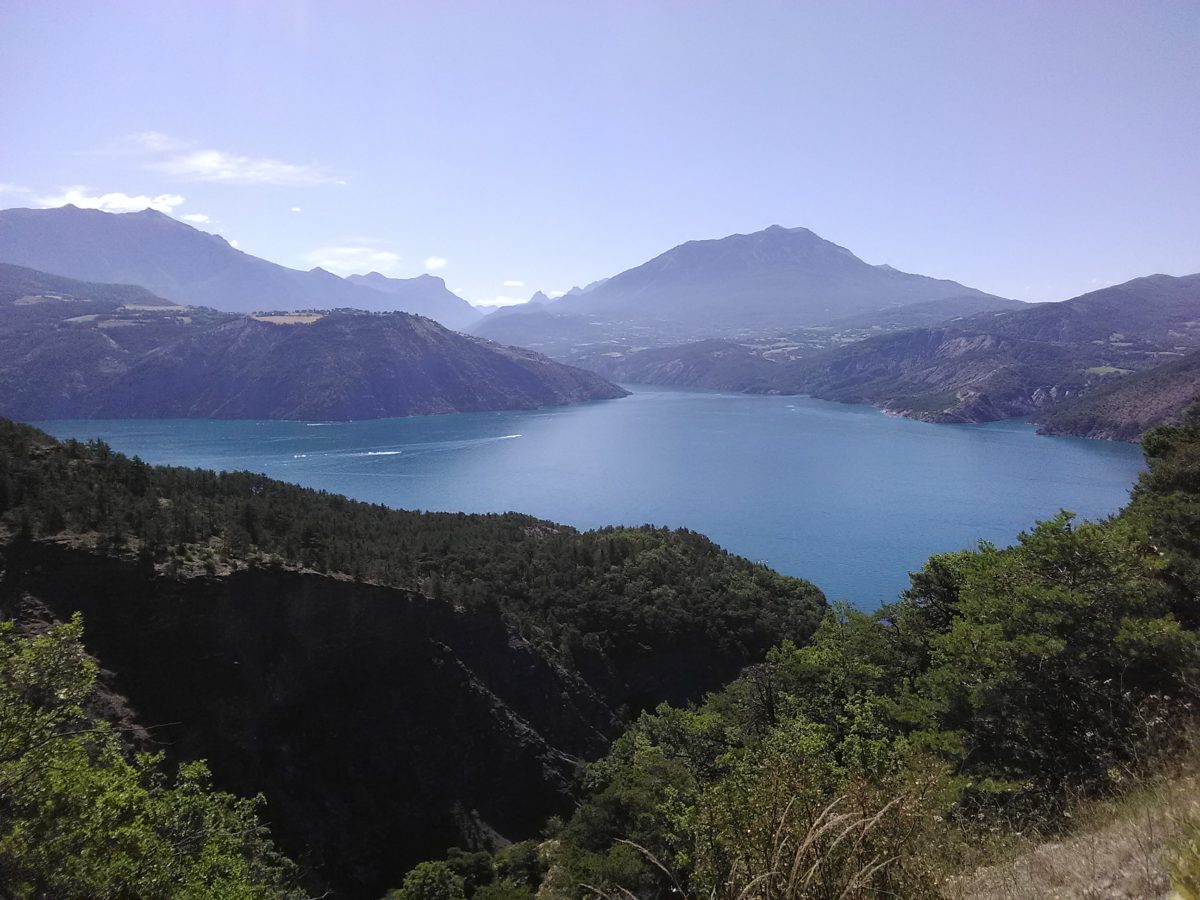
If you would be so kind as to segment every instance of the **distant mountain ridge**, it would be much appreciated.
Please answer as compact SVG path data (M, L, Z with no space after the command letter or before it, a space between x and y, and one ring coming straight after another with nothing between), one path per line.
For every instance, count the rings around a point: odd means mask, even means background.
M162 298L236 313L269 310L353 308L371 311L400 310L433 318L449 328L461 330L477 320L481 313L447 290L441 279L426 275L413 279L389 279L384 291L348 281L317 267L307 272L281 266L240 251L220 236L203 232L155 210L117 214L68 206L55 209L0 209L0 261L90 282L138 284Z
M776 225L758 232L684 243L641 265L558 298L544 311L551 316L512 321L507 317L489 317L471 328L474 333L538 348L564 359L563 335L578 335L577 346L607 342L646 346L666 346L694 340L758 337L829 324L852 317L868 320L919 304L927 305L924 321L994 310L1018 309L1025 305L947 280L902 272L888 265L874 266L806 228L786 228Z
M1150 425L1174 419L1195 397L1195 351L1200 349L1200 275L1177 277L1155 274L1057 303L1036 304L1011 312L990 312L875 336L784 359L749 342L709 341L590 358L588 366L610 378L633 383L659 383L761 393L806 394L822 399L873 404L896 414L937 422L982 422L1034 414L1047 431L1132 440Z
M713 326L727 328L766 327L782 329L820 324L857 313L932 300L967 298L1010 306L1017 304L952 281L901 272L889 266L870 266L845 248L824 239L807 228L787 228L775 224L760 232L684 243L639 266L618 274L588 292L562 297L558 303L564 312L645 318L702 317Z
M354 419L505 409L524 409L624 396L626 392L590 372L562 365L530 351L498 345L450 331L431 319L404 313L335 312L325 315L255 318L203 308L173 305L136 287L89 284L0 263L0 416L29 420L80 417Z

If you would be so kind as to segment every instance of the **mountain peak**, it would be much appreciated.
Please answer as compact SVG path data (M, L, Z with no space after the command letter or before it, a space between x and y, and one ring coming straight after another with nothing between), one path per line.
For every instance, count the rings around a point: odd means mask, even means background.
M453 328L464 328L480 315L462 299L445 290L440 279L389 280L375 272L366 287L317 267L307 272L284 267L236 249L222 237L199 230L157 210L147 209L135 213L115 214L100 210L66 206L54 209L0 210L0 261L89 282L136 284L163 298L177 302L226 310L359 308L371 311L399 310L427 316ZM383 292L367 289L379 282L393 289Z
M772 332L829 323L857 314L914 303L972 296L987 304L997 299L959 284L873 266L859 259L852 251L826 239L806 227L788 227L775 223L755 232L730 234L722 238L694 240L683 243L636 267L622 272L588 293L571 293L560 302L562 311L609 319L627 331L633 324L650 331L669 329L674 336L727 336L749 332Z

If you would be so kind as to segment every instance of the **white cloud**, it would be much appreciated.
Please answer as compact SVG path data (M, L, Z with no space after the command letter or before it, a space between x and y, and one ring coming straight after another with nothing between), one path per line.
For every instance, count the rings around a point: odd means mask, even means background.
M5 183L0 183L0 195L8 194L27 195L33 193L28 189L17 185Z
M239 243L236 239L232 239L228 241L229 245L235 249L239 249Z
M568 292L560 290L553 290L549 291L545 291L546 296L552 299L555 299L563 296Z
M143 195L130 195L120 192L93 194L85 185L60 188L60 194L37 198L37 202L44 208L55 207L71 204L81 208L96 209L111 212L128 212L139 211L149 208L168 214L184 203L184 197L175 194Z
M210 218L207 214L193 213L180 216L180 218L184 221L197 224L206 224L210 222Z
M525 287L525 282L518 280L506 280L502 283L504 287Z
M267 158L255 158L214 150L198 150L175 155L151 164L150 168L178 178L200 181L240 184L293 185L310 185L330 182L331 178L319 168L310 164L295 164Z
M438 256L430 256L425 259L424 266L427 271L433 271L442 269L446 267L449 261L446 258Z
M163 133L151 130L128 135L117 143L114 148L117 152L130 153L159 153L183 150L191 146L189 142L181 140Z
M303 210L299 207L291 207L290 210L293 213L299 213Z
M401 258L397 253L368 246L325 246L308 253L305 258L311 265L317 266L339 275L362 274L373 271L386 275L397 274Z
M186 180L240 184L291 185L310 185L326 183L346 184L345 180L329 173L316 164L293 163L265 157L253 157L204 147L196 142L181 139L156 131L144 131L125 136L109 148L109 152L147 157L145 165L148 169Z
M473 301L473 305L480 307L499 307L519 305L527 302L527 298L520 298L500 295L493 298L489 298Z

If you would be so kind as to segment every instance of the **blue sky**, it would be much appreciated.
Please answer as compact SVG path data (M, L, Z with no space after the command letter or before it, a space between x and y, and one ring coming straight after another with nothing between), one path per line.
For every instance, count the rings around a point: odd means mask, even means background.
M94 205L117 210L153 204L283 265L410 276L431 270L476 304L564 289L634 266L682 241L756 230L774 223L806 226L866 259L1024 299L1051 301L1150 272L1200 272L1200 3L1193 2L752 2L325 2L45 2L5 3L0 31L0 206Z

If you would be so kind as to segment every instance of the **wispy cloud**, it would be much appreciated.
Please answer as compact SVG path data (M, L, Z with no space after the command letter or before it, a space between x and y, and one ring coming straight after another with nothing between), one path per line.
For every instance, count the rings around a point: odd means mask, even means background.
M506 280L502 283L504 287L525 287L525 282L518 280Z
M211 220L208 215L200 213L189 214L181 215L180 218L184 221L196 224L208 224Z
M150 168L171 176L188 180L237 184L280 185L300 186L330 183L336 180L319 168L310 164L295 164L267 158L256 158L214 150L199 150L175 155L151 164Z
M312 266L317 266L339 275L364 274L374 270L385 275L397 275L401 257L394 252L367 246L323 246L307 254L305 258Z
M144 131L125 136L109 148L109 152L146 157L146 169L185 180L250 185L279 185L302 186L322 184L346 184L345 178L329 172L315 163L295 163L267 157L256 157L203 146L193 141L184 140L158 131Z
M29 195L33 193L30 189L13 184L5 183L0 183L0 195Z
M424 261L424 266L427 271L434 271L442 269L448 265L448 259L438 256L429 256Z
M545 291L546 296L552 299L556 299L565 295L568 292L561 290L552 290L548 291Z
M60 193L37 198L37 202L44 208L57 207L69 204L82 208L97 209L109 212L127 212L140 211L148 208L170 214L177 207L184 203L184 197L176 194L140 195L129 195L122 192L113 192L97 194L85 186L60 187Z
M303 210L299 207L291 207L290 210L293 213L299 213Z
M111 151L118 153L159 153L183 150L193 146L188 142L157 131L145 131L127 135L110 147Z

